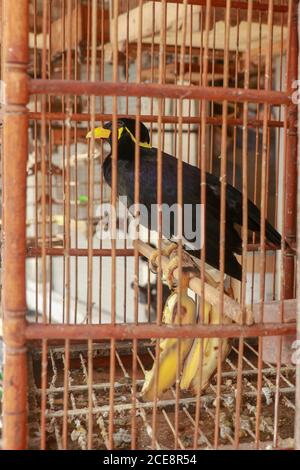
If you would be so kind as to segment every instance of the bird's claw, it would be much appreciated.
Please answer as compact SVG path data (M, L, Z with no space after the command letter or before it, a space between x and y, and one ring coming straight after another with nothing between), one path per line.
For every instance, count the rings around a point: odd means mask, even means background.
M152 253L149 259L149 267L152 273L157 274L158 268L157 259L159 255L169 257L173 251L177 249L177 244L172 242L162 248L161 250L157 249Z
M178 287L178 282L179 281L174 278L174 272L179 266L179 256L175 255L170 261L168 264L166 271L166 281L168 286L170 290L173 290ZM190 277L189 273L185 273L183 269L182 268L180 286L182 290L186 290L187 289L189 285Z
M157 274L158 267L157 263L157 259L159 255L159 250L155 250L151 255L149 258L149 266L150 270L153 274Z
M158 249L153 252L149 259L149 266L151 271L156 274L158 269L157 259L161 253L161 256L165 256L169 258L169 261L167 267L164 271L164 279L168 286L171 291L178 287L179 282L174 277L174 272L178 269L179 265L179 257L177 252L178 246L175 242L171 242L162 247L160 252ZM189 285L190 277L190 267L182 266L180 280L180 287L183 291L187 289Z
M177 243L173 242L169 243L164 249L164 253L167 257L171 257L169 256L171 255L173 251L175 251L178 247Z

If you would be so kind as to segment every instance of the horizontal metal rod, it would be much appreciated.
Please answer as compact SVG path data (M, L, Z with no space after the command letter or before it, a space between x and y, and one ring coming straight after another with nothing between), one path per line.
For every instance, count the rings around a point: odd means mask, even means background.
M77 122L83 121L90 121L92 117L92 113L75 113L53 112L47 112L44 117L48 121L53 121L51 120L60 121L69 120ZM181 119L182 123L187 124L193 124L200 125L201 121L201 116L183 116ZM140 115L140 121L147 123L158 123L158 115ZM163 116L160 118L163 123L175 124L179 123L179 116ZM101 114L97 113L95 116L95 121L111 121L114 115L110 114ZM222 124L222 117L208 117L206 119L206 123L208 124L217 126ZM252 119L248 118L247 125L249 127L261 127L263 124L263 120L259 119ZM244 122L242 118L228 118L228 125L238 126L242 126ZM280 120L267 120L267 127L284 127L284 122ZM29 112L29 120L42 120L42 112ZM136 115L117 114L119 118L125 117L135 119Z
M62 247L46 247L45 254L49 256L63 256L67 254L70 256L77 256L81 257L88 256L90 250L79 248L71 248L68 252ZM92 256L99 256L108 257L112 256L112 249L92 249ZM42 249L39 247L27 247L27 257L42 256ZM121 257L126 256L134 256L134 249L116 249L116 255Z
M46 247L45 251L46 255L51 256L63 256L67 254L66 250L62 247ZM72 248L68 252L69 256L79 256L81 257L88 256L88 249L80 248ZM38 257L42 256L42 248L31 246L27 248L27 257ZM112 249L92 249L92 256L99 256L108 257L112 255ZM134 249L116 249L116 256L134 256ZM247 246L249 252L259 251L261 245L252 244ZM275 251L281 249L271 245L266 245L266 250Z
M199 324L193 325L160 325L144 323L138 324L87 324L83 325L61 324L36 324L28 323L26 328L25 335L27 340L40 339L89 339L96 340L113 338L122 340L127 339L174 338L223 338L246 337L295 335L296 331L296 322L291 323L263 323L247 326L234 324L226 325L203 325Z
M231 9L237 9L248 10L248 1L243 1L231 0ZM263 11L267 12L269 8L268 2L259 3L261 2L254 1L252 7L254 11ZM226 8L226 4L227 4L226 0L211 0L211 6L214 7ZM273 12L279 12L284 13L288 11L288 5L273 5ZM207 6L207 0L188 0L188 5L194 5ZM177 3L182 4L184 0L168 0L168 3ZM161 2L161 0L153 0L157 2Z
M165 84L149 83L106 82L100 81L94 82L88 81L31 79L29 83L29 92L33 94L70 95L120 96L145 97L185 99L203 99L215 101L219 101L226 100L230 102L266 103L274 105L288 105L292 102L288 94L278 91L270 91L262 90L219 87L187 86Z

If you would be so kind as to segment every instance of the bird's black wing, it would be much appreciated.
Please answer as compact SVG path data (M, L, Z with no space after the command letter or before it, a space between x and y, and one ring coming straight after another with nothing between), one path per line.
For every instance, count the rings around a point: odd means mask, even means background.
M220 248L219 250L220 236L220 200L213 190L207 184L206 192L205 230L206 262L215 267L219 268ZM182 187L183 191L184 213L184 235L186 239L187 232L185 223L193 223L193 229L197 228L195 222L198 216L197 211L201 211L197 205L201 203L200 184L200 173L199 169L189 164L183 163L183 183ZM141 152L140 165L140 202L150 208L150 204L157 204L157 150L153 148L149 150ZM162 153L162 176L163 180L162 191L162 202L170 207L178 202L177 181L178 160L169 154ZM240 279L241 269L233 253L241 253L241 239L230 220L227 220L225 228L225 258L226 272L233 277ZM171 235L176 235L176 228L171 222L170 233L163 229L163 235L167 237ZM189 245L195 255L199 256L200 253L198 245L192 242ZM152 221L152 229L157 230L155 217ZM189 211L186 219L186 211ZM189 216L191 220L187 220Z
M226 188L226 216L229 217L232 222L242 226L243 222L243 198L242 193L231 185L227 183ZM259 208L252 202L248 198L248 229L255 232L260 232L261 216ZM265 236L268 241L278 246L281 242L281 236L273 226L266 220ZM221 188L220 183L217 177L209 173L206 173L206 180L211 189L220 201L220 194Z
M241 280L241 267L233 253L241 254L242 241L239 234L235 228L235 224L242 225L243 219L242 193L227 183L226 188L226 213L225 236L225 271L229 275ZM221 187L219 178L206 172L205 233L206 262L219 269L220 247L220 209ZM139 196L139 203L145 205L150 215L153 204L157 204L157 184L158 180L157 165L157 148L140 149ZM196 219L197 204L201 204L201 171L196 167L183 162L183 181L182 187L184 204L193 206L191 218ZM170 207L178 202L177 180L178 160L170 155L162 153L162 202ZM130 204L134 202L134 170L134 158L127 160L118 160L118 195L126 195ZM260 211L252 202L248 200L248 226L250 230L260 231ZM279 245L281 238L277 231L266 221L266 238L271 242ZM141 219L141 224L157 231L157 216L150 219ZM173 222L168 233L163 231L164 236L169 237L174 235L175 227Z

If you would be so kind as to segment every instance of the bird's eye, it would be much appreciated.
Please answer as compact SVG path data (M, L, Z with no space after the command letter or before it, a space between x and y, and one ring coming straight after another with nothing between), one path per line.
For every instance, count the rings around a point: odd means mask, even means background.
M124 128L125 127L122 127L118 129L118 140L121 138Z

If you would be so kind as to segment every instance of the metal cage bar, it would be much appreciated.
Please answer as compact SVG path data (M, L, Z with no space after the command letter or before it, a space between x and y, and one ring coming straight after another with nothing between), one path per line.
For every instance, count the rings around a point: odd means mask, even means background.
M268 90L259 90L222 87L203 87L205 86L194 87L183 85L173 85L149 83L101 82L66 80L55 80L31 79L29 82L29 90L31 94L58 94L62 95L73 94L82 95L111 96L146 97L188 99L227 100L231 102L243 102L246 100L252 103L266 103L274 105L288 105L292 102L289 94L284 92Z
M26 341L25 337L26 323L25 264L26 248L25 222L26 212L26 165L28 150L28 118L26 106L28 102L28 91L27 68L29 58L28 53L28 0L17 0L13 2L5 0L3 4L3 17L4 37L2 48L4 68L3 75L5 87L4 125L3 132L3 155L4 163L3 186L3 246L2 250L3 258L3 302L4 322L3 335L5 347L4 364L3 432L3 449L22 449L27 447L27 386Z
M37 1L33 0L34 12L34 78L27 75L29 22L28 0L3 1L4 37L2 48L6 94L3 137L4 172L3 177L3 244L4 278L3 294L5 357L4 382L4 449L27 448L27 373L26 346L42 347L39 392L40 402L40 448L46 449L47 410L53 419L57 446L65 449L69 447L69 416L81 416L73 391L87 390L86 433L80 448L93 448L94 416L100 413L97 425L106 448L114 449L115 413L121 408L130 412L132 449L138 448L137 409L149 409L151 414L140 413L153 448L160 448L160 418L168 428L174 448L186 448L180 432L179 415L186 403L195 403L195 415L186 406L183 410L193 429L193 441L196 449L200 436L210 448L220 446L221 407L226 407L223 378L237 376L234 437L225 432L227 441L235 448L239 448L244 386L255 403L255 429L249 433L256 447L260 447L261 421L272 434L274 448L278 443L279 399L282 390L295 391L292 382L282 374L281 363L282 343L285 337L296 334L296 322L289 323L285 313L296 310L295 292L297 121L297 107L292 101L292 86L298 72L298 2L211 0L154 0L152 11L161 3L159 44L154 42L154 18L151 42L143 43L143 0L137 0L137 38L133 44L129 39L129 0L111 2L112 78L104 80L104 0L87 1L87 27L85 80L80 80L80 49L71 50L79 35L79 0L62 0L59 6L61 18L61 68L57 74L51 67L53 27L53 4L43 0L42 21L38 26ZM188 135L187 160L191 158L190 138L193 132L198 133L198 162L201 166L201 195L205 201L205 169L213 167L213 139L217 126L221 127L221 170L222 176L220 266L224 275L226 170L228 127L234 127L233 182L237 182L236 161L237 126L243 126L242 168L243 202L243 276L241 305L223 292L223 277L219 293L220 322L211 326L207 324L167 326L162 323L163 291L160 275L157 280L156 323L150 323L150 275L147 279L149 323L139 323L138 290L140 256L150 257L149 246L141 242L129 249L126 243L120 248L113 240L111 249L93 243L95 185L100 181L100 201L103 201L103 175L95 174L95 139L88 144L86 180L87 194L87 247L83 248L78 244L79 205L78 138L84 136L86 130L77 123L86 121L93 130L98 121L112 120L112 205L116 207L118 180L117 119L124 116L136 118L135 169L140 169L139 122L151 122L151 137L157 132L158 144L158 173L157 202L162 204L162 155L169 132L178 160L178 202L182 203L183 127ZM239 338L239 348L234 348L236 365L228 359L224 365L219 353L217 379L210 389L210 403L215 399L215 409L199 408L209 400L200 394L192 399L180 396L178 366L176 386L171 388L171 398L164 403L175 407L172 418L161 406L157 396L158 368L156 372L154 402L142 406L138 399L139 369L146 372L138 348L140 339L156 338L155 354L148 349L150 358L159 360L159 338L178 338L178 355L183 338L220 338ZM263 216L260 244L255 238L249 243L247 229L247 152L249 127L255 130L255 170L254 201L268 217L268 185L272 132L285 132L284 175L283 243L280 274L275 273L278 247L268 246L264 240L265 221ZM268 19L267 49L259 51L256 88L250 87L251 29L248 24L244 81L240 81L240 18L242 14L262 25L262 15ZM29 241L26 237L26 166L28 155L28 119L34 122L34 169L41 163L41 180L35 173L34 190L34 235ZM253 276L255 250L260 256L260 302L252 306L260 321L252 325L247 324L246 289L247 251L253 251ZM283 25L286 18L290 27L288 42L286 79L276 92L272 86L273 26L281 23L280 70L282 76ZM36 323L26 321L25 259L34 260L36 289L42 289L42 322L38 318L38 294L36 290ZM51 172L53 147L52 132L55 121L59 122L63 150L61 176L62 200L55 200ZM101 385L94 382L94 348L96 340L110 340L109 379ZM53 282L53 257L61 262L63 282L62 321L54 325L51 287ZM101 295L103 276L102 257L111 258L111 323L102 324ZM275 386L264 372L263 343L268 336L280 337L276 367L267 371L277 380ZM214 36L212 50L208 46L210 20L215 25L217 8L221 8L226 23L224 52L216 50ZM86 324L78 324L79 263L83 256L87 262ZM72 385L72 341L85 341L88 356L79 355L85 385ZM127 14L125 49L125 81L119 81L118 12ZM279 279L280 301L265 302L266 250L272 251L273 297ZM62 384L59 389L63 404L60 410L55 410L54 401L58 381L56 358L51 348L55 342L64 344ZM134 262L133 321L127 322L126 298L127 266L129 258ZM189 288L200 298L199 311L202 320L204 299L216 294L202 277L190 280ZM123 322L119 325L116 320L118 258L123 257L124 273L122 291L124 295ZM126 380L130 378L131 401L124 407L117 402L116 384L118 366ZM93 291L94 257L99 257L99 324L93 324ZM264 384L269 385L274 396L274 425L270 426L263 415ZM52 235L52 219L57 205L63 214L63 235L61 244L55 246ZM175 4L175 45L168 47L166 28L169 4ZM117 342L120 338L131 341L131 377L119 352ZM231 57L229 49L230 21L235 14L237 22L236 49ZM200 30L199 44L193 44L193 8L199 6ZM143 54L151 52L150 83L142 83ZM203 413L214 423L212 435L208 439L200 425ZM42 31L41 74L37 73L37 28ZM299 448L299 405L286 398L290 407L296 408L296 444ZM158 275L167 263L159 236ZM168 84L166 74L170 52L173 56L174 78ZM129 56L136 60L136 81L132 84L129 74ZM107 404L99 403L95 390L109 388ZM179 244L179 267L174 272L174 279L182 280L182 248ZM236 323L223 325L224 312L228 306L232 309L231 317ZM75 308L71 304L72 268L75 264ZM182 35L179 39L179 5L184 7ZM258 352L244 340L252 337L259 338ZM134 201L139 202L140 186L137 178L134 182ZM142 113L142 98L151 100L150 112ZM71 147L74 143L75 184L72 180ZM71 215L75 209L75 245L71 233ZM167 115L166 100L171 102L176 115ZM126 111L120 112L119 97L126 97ZM278 316L279 322L264 320L271 311ZM199 71L197 85L192 79L194 62ZM198 104L198 115L191 115L192 99ZM112 110L107 110L104 103L107 96L112 98ZM86 97L86 110L80 110L80 97ZM35 103L29 113L26 108L30 96ZM253 354L257 367L245 355L245 350ZM201 253L201 273L205 268L205 253ZM215 116L216 103L222 107L222 114ZM41 288L37 286L40 267L42 272ZM244 376L257 378L256 387ZM59 110L54 105L56 95L60 97ZM260 164L262 168L261 189L258 182ZM216 86L218 72L224 86ZM135 98L135 114L128 104ZM251 117L248 110L255 104L255 112ZM71 21L75 4L75 28ZM265 85L259 82L265 70ZM188 101L188 116L182 109ZM161 236L161 221L158 216L158 231ZM234 111L229 116L228 107L233 104ZM108 410L108 421L100 414ZM97 28L101 28L101 48ZM210 156L206 156L206 146L210 147ZM280 111L274 117L272 108ZM263 136L261 144L259 134L261 128ZM297 382L296 398L300 390ZM228 82L233 77L234 87ZM243 112L238 114L239 103Z

